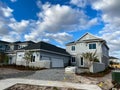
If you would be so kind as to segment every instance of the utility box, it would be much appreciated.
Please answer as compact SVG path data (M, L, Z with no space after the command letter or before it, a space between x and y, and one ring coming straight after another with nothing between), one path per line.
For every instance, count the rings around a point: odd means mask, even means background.
M114 70L116 71L112 71L112 81L116 81L115 82L120 84L120 70Z

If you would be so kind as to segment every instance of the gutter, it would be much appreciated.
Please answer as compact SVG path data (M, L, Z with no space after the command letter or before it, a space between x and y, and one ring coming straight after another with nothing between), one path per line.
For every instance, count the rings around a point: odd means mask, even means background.
M61 55L66 56L71 56L69 55L60 53L52 51L42 49L38 49L26 50L22 49L24 50L16 50L16 52L25 51L41 51L48 52Z

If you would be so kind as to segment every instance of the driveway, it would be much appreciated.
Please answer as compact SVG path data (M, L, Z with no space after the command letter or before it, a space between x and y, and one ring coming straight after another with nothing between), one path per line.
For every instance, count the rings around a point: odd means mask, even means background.
M73 79L73 75L67 74L65 74L65 70L63 68L59 68L57 69L48 69L37 71L33 74L28 76L23 77L29 79L43 80L47 80L58 81L63 81L67 79L73 80L71 79Z
M26 77L35 73L35 71L24 71L13 69L4 68L0 68L0 79L14 78L17 78L22 77L20 78L25 77Z
M47 69L36 71L22 71L14 69L2 68L0 68L0 73L1 71L0 75L0 79L15 78L21 78L32 79L41 80L45 80L60 81L64 81L67 80L65 81L69 80L72 81L73 79L73 75L69 74L65 74L65 72L64 68L51 69Z
M81 76L77 76L73 74L66 74L64 68L51 69L47 69L36 71L22 71L14 69L0 68L0 79L15 78L24 78L29 79L44 80L48 80L57 81L61 81L76 82L87 83L91 84L89 83L94 83L94 84L99 82L102 81L111 80L111 73L105 76L106 77L97 78L87 77Z
M96 84L102 81L103 82L104 82L105 87L106 85L105 90L107 87L107 89L112 86L111 83L111 73L110 73L107 75L103 77L99 78L86 77L78 75L72 74L66 74L64 68L51 69L47 69L36 71L23 71L12 69L1 69L0 67L0 79L15 78L31 79L34 80L46 80L55 81L70 82L75 82L85 84Z

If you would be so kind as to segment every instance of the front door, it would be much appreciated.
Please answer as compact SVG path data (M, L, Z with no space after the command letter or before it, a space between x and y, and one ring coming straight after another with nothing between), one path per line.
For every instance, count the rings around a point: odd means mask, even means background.
M84 61L83 57L80 57L80 66L83 67L84 65Z

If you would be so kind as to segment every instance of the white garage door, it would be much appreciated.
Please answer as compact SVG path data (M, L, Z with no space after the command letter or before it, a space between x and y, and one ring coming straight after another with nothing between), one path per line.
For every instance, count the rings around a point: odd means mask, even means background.
M51 62L52 60L52 67L64 67L63 60L63 59L52 58Z
M48 57L44 57L44 56L40 59L43 60L50 60L50 58Z

